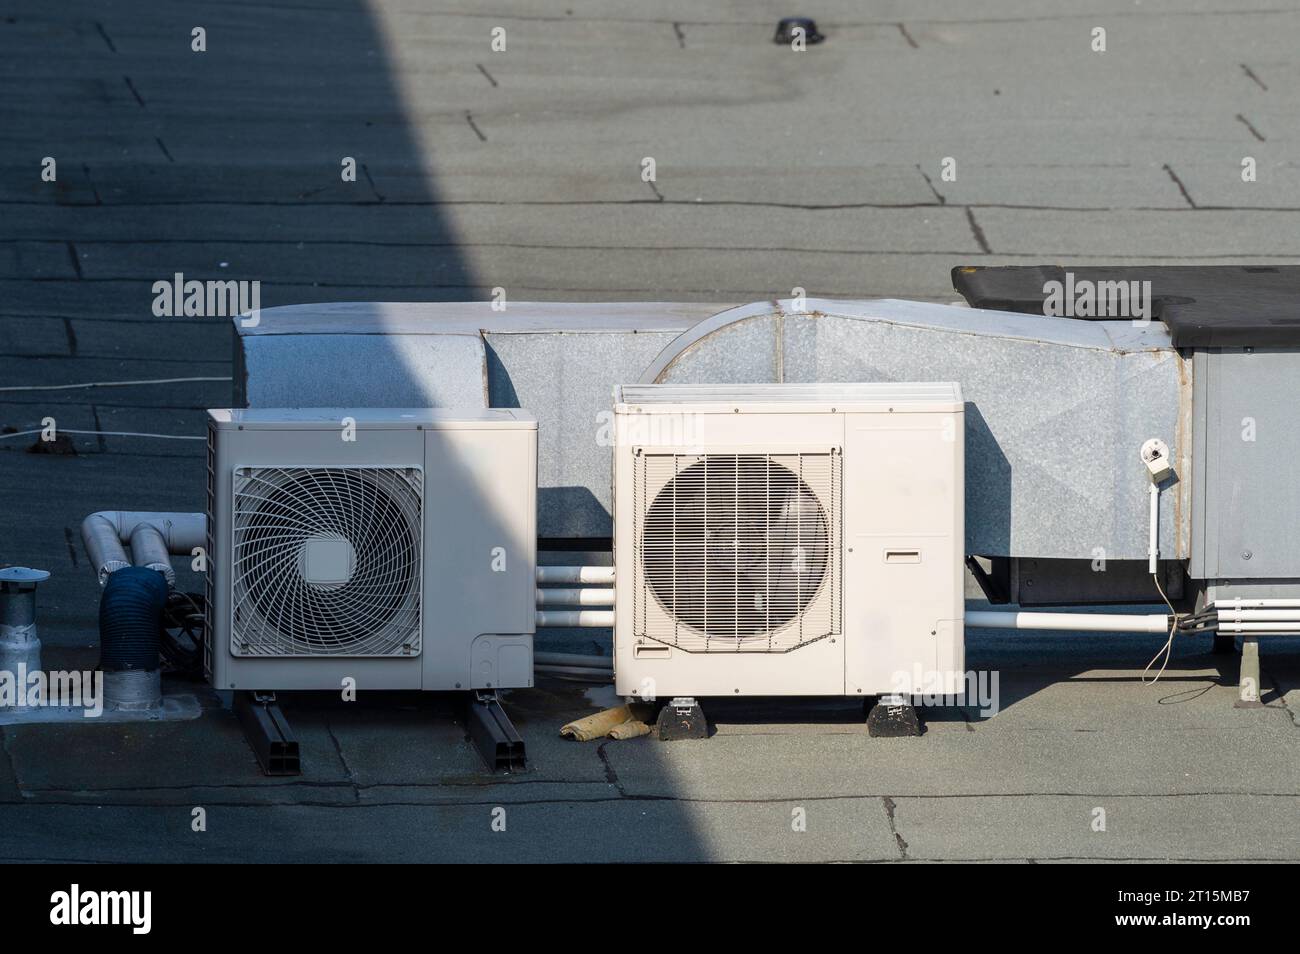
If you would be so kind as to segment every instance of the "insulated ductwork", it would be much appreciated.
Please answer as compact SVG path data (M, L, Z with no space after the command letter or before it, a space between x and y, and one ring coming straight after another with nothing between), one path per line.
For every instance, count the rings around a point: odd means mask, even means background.
M205 545L207 528L205 515L201 513L173 513L102 511L88 516L81 525L82 541L102 587L111 574L125 567L133 565L147 567L162 573L171 588L175 583L175 574L168 555L190 555L194 549ZM127 545L131 555L128 559Z

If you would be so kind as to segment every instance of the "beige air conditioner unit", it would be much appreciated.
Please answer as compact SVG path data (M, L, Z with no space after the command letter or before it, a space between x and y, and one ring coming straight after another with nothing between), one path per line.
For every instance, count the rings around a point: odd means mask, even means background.
M616 690L625 697L655 698L754 695L862 696L960 690L963 665L964 464L963 401L955 383L835 385L625 385L617 393L614 460L616 600L615 631Z
M327 409L209 410L208 496L210 637L205 641L205 669L214 688L241 690L339 689L348 676L358 689L491 690L532 685L536 544L536 420L521 410Z

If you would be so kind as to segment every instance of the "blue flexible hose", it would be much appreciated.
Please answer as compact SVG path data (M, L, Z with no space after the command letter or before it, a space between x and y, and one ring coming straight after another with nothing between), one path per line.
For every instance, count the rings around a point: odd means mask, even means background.
M101 651L100 668L107 672L129 670L153 671L159 669L159 642L162 618L168 595L168 586L162 574L149 568L132 566L120 569L109 576L102 594L99 607L99 626Z

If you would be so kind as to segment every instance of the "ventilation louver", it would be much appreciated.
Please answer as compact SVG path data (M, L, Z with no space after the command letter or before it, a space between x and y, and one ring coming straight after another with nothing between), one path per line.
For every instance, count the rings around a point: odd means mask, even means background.
M300 468L242 468L235 470L233 521L233 622L230 651L237 656L408 656L420 653L422 474L414 468L306 467Z
M692 652L786 652L839 631L840 454L830 451L818 453L760 454L751 453L639 454L636 458L637 528L635 634Z

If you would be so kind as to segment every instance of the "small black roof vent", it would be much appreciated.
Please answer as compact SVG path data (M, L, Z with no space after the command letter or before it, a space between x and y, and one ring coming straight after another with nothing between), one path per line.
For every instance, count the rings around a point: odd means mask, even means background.
M825 37L818 32L814 19L799 17L781 18L778 23L773 41L778 44L789 45L795 38L797 29L802 29L804 39L807 44L821 43Z

